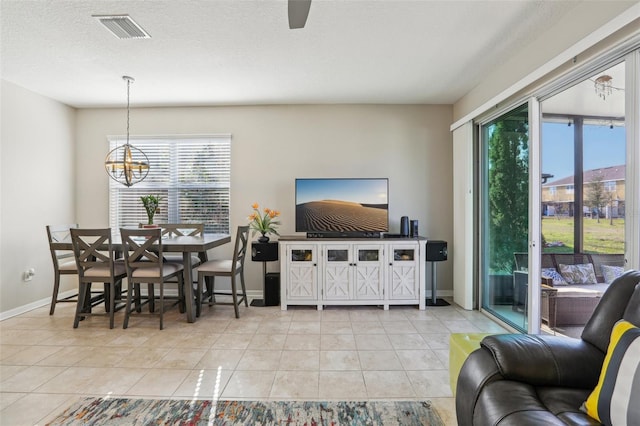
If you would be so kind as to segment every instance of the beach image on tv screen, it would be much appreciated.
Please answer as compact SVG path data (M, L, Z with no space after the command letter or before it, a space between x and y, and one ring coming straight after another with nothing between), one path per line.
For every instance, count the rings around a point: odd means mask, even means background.
M388 184L387 179L298 179L296 183L296 231L303 232L384 232L388 230Z

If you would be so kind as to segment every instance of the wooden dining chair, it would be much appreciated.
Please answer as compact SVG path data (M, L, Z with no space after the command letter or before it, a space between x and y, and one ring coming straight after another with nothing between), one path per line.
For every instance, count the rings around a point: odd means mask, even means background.
M52 249L51 243L67 242L71 242L70 228L78 228L78 224L72 224L70 225L47 225L46 228L50 251L53 263L54 273L54 283L49 315L54 315L56 304L62 302L77 302L77 292L61 298L58 298L60 283L61 279L61 275L77 275L78 271L73 251L59 250Z
M124 263L120 260L115 260L115 252L113 247L110 228L98 229L90 229L72 228L70 231L73 249L79 277L79 289L73 327L77 328L79 323L84 317L96 315L108 315L110 328L114 327L115 312L125 305L116 305L116 300L121 298L122 290L122 281L126 276ZM91 283L104 283L104 292L92 297ZM92 312L92 308L104 300L106 314Z
M162 236L165 237L196 236L201 237L204 232L204 223L164 223L162 224L158 224L162 230ZM171 261L182 262L182 254L170 253L164 253L165 260ZM192 268L198 266L201 262L200 257L196 254L192 254ZM193 274L194 278L195 274Z
M128 291L123 328L126 329L135 304L136 311L141 312L142 305L149 304L149 314L155 314L155 284L159 286L159 295L157 299L157 308L160 321L160 329L163 330L163 316L165 309L165 300L170 300L174 302L172 306L180 304L183 313L185 300L184 296L183 261L177 262L166 261L163 257L163 248L160 228L152 229L131 229L121 228L121 235L124 251L124 256L128 281ZM165 297L165 285L173 278L177 278L178 286L178 299ZM148 284L148 291L146 297L141 294L139 285L144 283Z
M202 304L205 297L209 298L209 306L214 304L229 305L234 305L235 317L239 319L239 305L243 300L246 307L248 305L244 275L244 261L246 256L248 241L249 226L239 226L237 230L234 249L233 259L219 260L211 260L204 262L197 268L198 272L198 277L196 293L196 316L200 316ZM230 277L231 281L231 291L215 291L215 277ZM215 295L230 295L232 298L232 302L217 302ZM240 277L241 288L242 292L238 293L237 288L236 277ZM204 291L204 286L208 287L206 293ZM209 282L204 283L207 277Z

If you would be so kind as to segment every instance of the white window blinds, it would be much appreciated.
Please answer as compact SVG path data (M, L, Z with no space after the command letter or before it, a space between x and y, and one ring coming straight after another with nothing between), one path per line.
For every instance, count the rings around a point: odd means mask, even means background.
M140 223L147 223L148 219L140 197L146 195L162 196L159 210L154 217L154 223L204 223L206 233L229 233L231 135L222 136L201 136L150 138L130 138L130 143L143 151L149 157L150 171L145 180L131 187L127 187L111 179L109 186L110 226L115 229L122 227L136 226ZM110 149L125 143L124 138L109 138Z

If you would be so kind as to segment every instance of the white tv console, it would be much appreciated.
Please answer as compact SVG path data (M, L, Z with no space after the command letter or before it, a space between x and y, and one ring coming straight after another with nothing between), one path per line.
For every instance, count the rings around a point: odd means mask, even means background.
M288 305L316 305L318 310L322 310L324 305L379 305L388 310L390 305L418 305L420 310L425 310L426 254L426 238L351 238L347 239L327 238L310 239L303 236L279 236L279 242L281 293L281 309L286 310Z

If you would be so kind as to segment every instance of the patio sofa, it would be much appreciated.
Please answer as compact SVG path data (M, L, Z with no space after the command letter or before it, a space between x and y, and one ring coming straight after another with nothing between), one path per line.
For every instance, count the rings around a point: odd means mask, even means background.
M621 274L624 263L624 254L554 253L543 253L541 258L542 278L541 318L551 328L559 326L584 325L590 317L603 294L613 279ZM527 280L527 253L515 253L516 267L514 273L514 307L526 305ZM564 278L576 270L577 265L590 265L594 268L590 279L586 279L587 275L583 275L577 284ZM566 272L563 277L562 272Z

